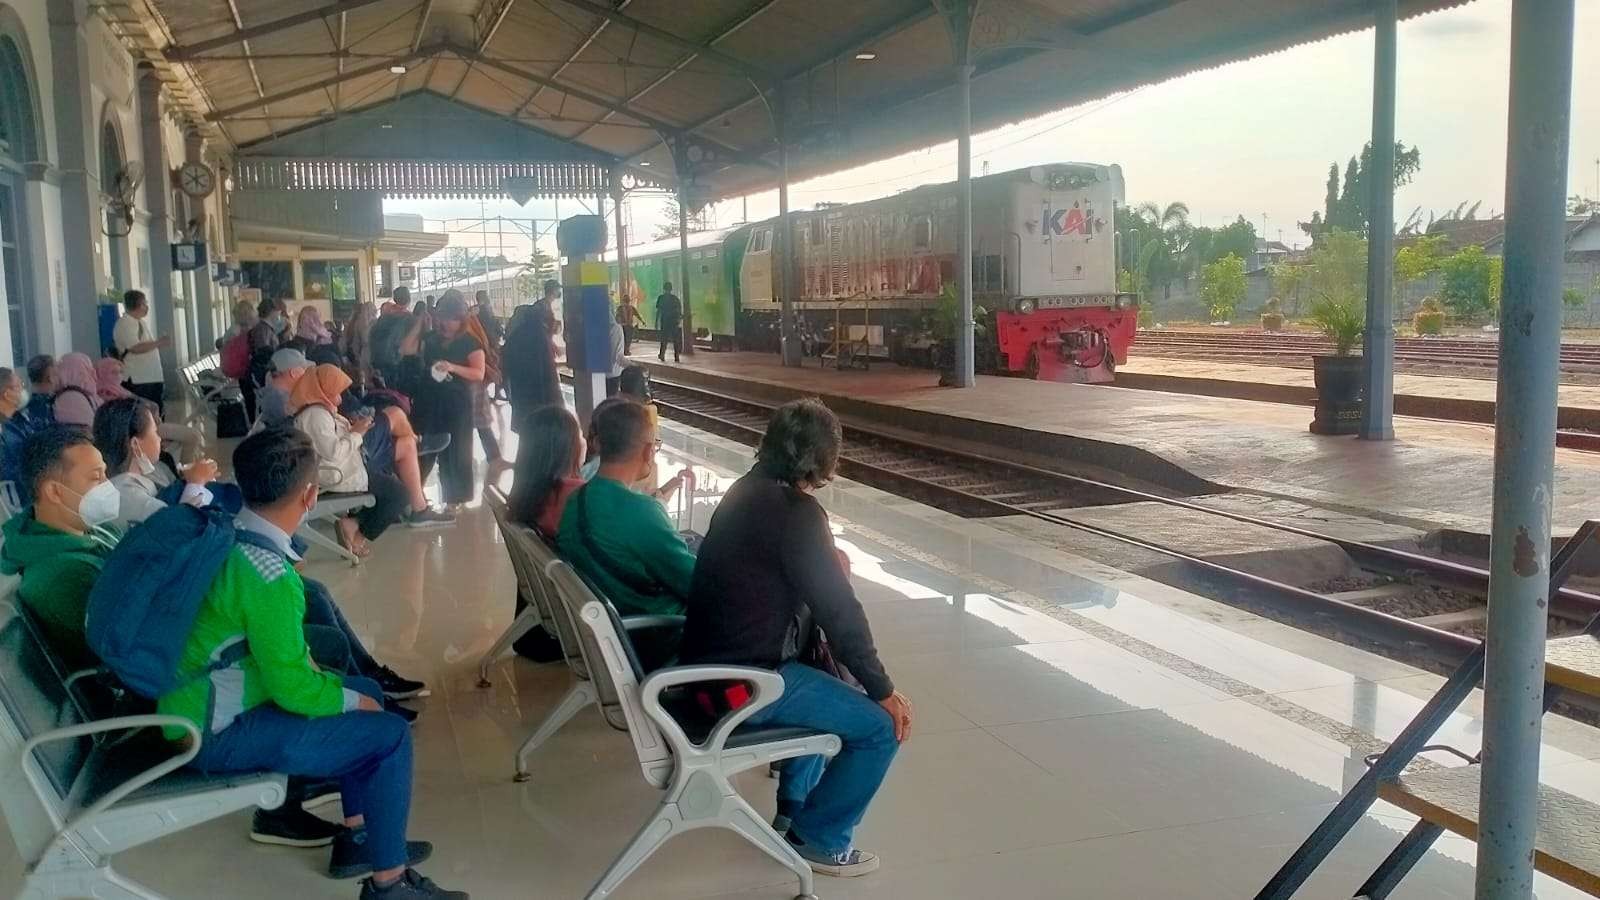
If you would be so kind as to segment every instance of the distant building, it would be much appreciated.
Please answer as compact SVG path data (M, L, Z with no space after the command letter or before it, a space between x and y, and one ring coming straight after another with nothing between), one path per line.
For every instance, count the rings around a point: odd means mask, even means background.
M1246 274L1268 269L1271 265L1289 260L1292 252L1288 246L1279 241L1271 241L1258 238L1255 242L1255 249L1245 261Z

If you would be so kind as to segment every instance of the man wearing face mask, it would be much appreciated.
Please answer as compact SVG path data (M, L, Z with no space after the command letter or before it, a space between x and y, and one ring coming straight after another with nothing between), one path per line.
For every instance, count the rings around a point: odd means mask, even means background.
M28 436L36 430L23 412L28 402L28 393L17 373L8 368L0 368L0 481L11 483L19 496L23 493L17 483L20 476L23 447Z
M21 477L32 493L33 504L5 522L0 550L0 574L21 574L19 597L40 622L53 647L73 670L98 664L85 641L84 624L87 599L92 586L121 535L108 525L119 516L120 498L117 488L109 480L102 456L82 430L53 425L29 437L23 447Z

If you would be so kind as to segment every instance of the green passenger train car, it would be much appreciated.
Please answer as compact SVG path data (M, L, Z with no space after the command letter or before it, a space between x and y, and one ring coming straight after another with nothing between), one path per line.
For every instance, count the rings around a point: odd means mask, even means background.
M687 280L680 271L681 249L678 237L632 247L628 249L629 295L650 328L655 327L655 302L667 281L673 283L675 293L683 296L686 281L690 316L697 339L709 342L720 349L733 349L738 322L740 277L747 226L741 226L694 233L689 236L689 268ZM613 294L621 296L618 260L612 259L607 263Z

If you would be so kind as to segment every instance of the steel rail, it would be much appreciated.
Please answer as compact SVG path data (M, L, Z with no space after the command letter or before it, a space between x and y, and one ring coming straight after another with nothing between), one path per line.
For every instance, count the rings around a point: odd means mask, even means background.
M1154 502L1333 544L1341 548L1362 568L1394 574L1420 574L1441 583L1485 591L1489 573L1478 567L1433 556L1330 535L1305 528L1237 512L1216 509L1182 499L1012 461L992 459L855 424L843 426L847 435L900 444L926 455L947 457L986 467L998 467L1043 480L1068 482L1084 488L1113 493L1138 501ZM861 467L895 484L956 494L962 503L1004 515L1025 515L1119 540L1189 561L1197 559L1176 550L1061 517L1016 506L843 458L840 467ZM652 378L658 386L769 414L775 405L702 388ZM1600 611L1600 595L1563 586L1551 601L1561 600L1563 608L1551 610L1583 618ZM759 438L761 431L733 423L656 398L658 405L726 427L737 427Z

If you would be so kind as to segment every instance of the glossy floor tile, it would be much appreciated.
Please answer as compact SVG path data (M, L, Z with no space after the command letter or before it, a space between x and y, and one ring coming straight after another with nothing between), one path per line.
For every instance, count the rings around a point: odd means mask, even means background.
M916 705L916 727L858 833L859 843L883 855L882 872L855 880L817 879L822 898L1226 900L1251 896L1362 771L1361 757L1413 713L1428 675L1302 634L1273 643L1283 632L1244 613L1090 564L855 485L842 484L824 493L889 672ZM417 725L413 833L438 845L424 872L477 898L581 898L660 798L643 780L628 739L586 709L533 756L530 782L511 781L515 749L570 684L563 669L508 658L494 665L489 689L477 688L477 660L511 619L514 586L504 547L488 512L475 504L454 528L425 532L397 529L377 542L375 556L358 570L315 557L309 572L327 582L380 659L434 687ZM354 898L358 888L323 877L326 852L263 847L246 840L249 815L242 813L122 856L118 867L173 898ZM728 832L693 832L670 841L616 896L624 898L791 898L796 884L786 871ZM1414 820L1397 810L1379 806L1300 895L1311 900L1345 899ZM661 470L692 464L702 479L692 518L703 530L726 486L749 464L750 450L703 433L672 428ZM1394 897L1439 900L1471 895L1473 846L1445 839ZM1583 747L1600 747L1595 732L1568 723L1562 734L1580 749L1548 748L1544 777L1565 789L1592 797L1600 781ZM737 784L758 810L770 814L774 782L754 771ZM1471 744L1478 715L1472 706L1447 725L1446 738ZM15 856L0 848L0 896L16 878ZM1540 900L1575 895L1541 880Z

